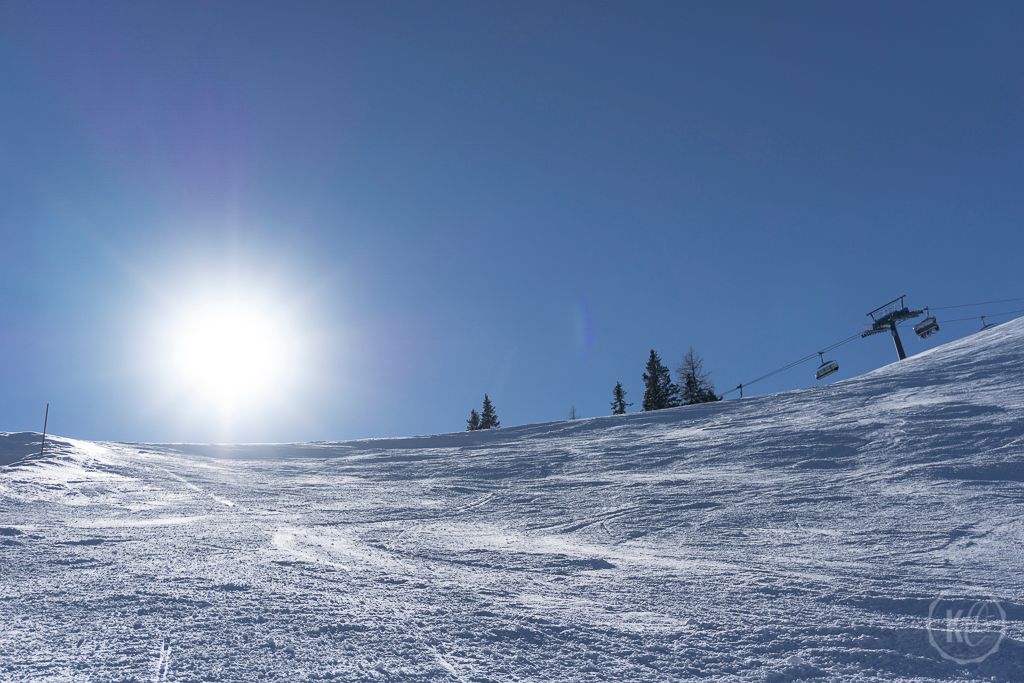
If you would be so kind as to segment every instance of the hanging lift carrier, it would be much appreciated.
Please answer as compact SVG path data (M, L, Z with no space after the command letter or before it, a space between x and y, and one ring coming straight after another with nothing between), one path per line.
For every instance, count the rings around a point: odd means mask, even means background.
M821 363L816 372L816 379L820 380L836 372L838 372L839 368L837 361L833 360L826 361L824 358L824 352L819 352L818 351Z
M931 315L927 306L924 310L927 317L921 322L914 326L914 330L917 335L923 339L940 330L939 326L935 316Z

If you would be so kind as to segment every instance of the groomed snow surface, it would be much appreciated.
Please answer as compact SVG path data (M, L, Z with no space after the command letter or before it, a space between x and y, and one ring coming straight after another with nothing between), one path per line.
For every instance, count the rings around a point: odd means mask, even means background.
M659 412L429 437L342 443L217 446L92 443L56 438L40 460L36 434L0 434L0 678L7 680L155 681L356 680L727 680L1022 681L1024 665L1024 320L1017 320L855 379L813 389Z

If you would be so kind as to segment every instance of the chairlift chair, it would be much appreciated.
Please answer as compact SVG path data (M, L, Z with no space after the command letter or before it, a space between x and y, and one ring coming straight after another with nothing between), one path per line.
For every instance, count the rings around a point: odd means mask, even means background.
M825 361L823 357L823 352L819 352L819 356L821 360L821 363L816 372L816 379L820 380L838 371L839 367L838 363L834 360Z
M923 339L940 330L939 326L935 317L930 314L926 307L925 311L928 316L921 322L915 325L913 329L917 335Z

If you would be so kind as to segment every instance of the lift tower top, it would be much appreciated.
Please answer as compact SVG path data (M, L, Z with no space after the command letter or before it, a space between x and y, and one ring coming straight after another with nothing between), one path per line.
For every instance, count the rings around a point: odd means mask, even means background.
M906 356L897 328L897 323L924 315L924 310L911 310L905 304L905 294L868 313L872 321L872 326L863 333L861 338L889 331L893 338L899 360L903 360Z

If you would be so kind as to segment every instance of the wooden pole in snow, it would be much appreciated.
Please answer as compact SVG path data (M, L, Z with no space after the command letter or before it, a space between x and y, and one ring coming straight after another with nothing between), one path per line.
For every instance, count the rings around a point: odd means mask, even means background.
M40 457L44 456L43 455L45 444L46 433L48 421L48 402L47 402L45 411L44 416L44 427L42 435L41 445L40 450Z

